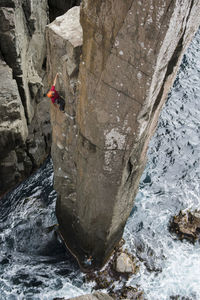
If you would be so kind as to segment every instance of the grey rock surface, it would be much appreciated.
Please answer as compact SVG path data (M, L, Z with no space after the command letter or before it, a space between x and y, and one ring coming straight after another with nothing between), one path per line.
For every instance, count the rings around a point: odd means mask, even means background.
M0 145L1 149L0 154L0 195L10 189L29 175L35 168L39 167L50 152L51 138L50 116L48 112L49 108L49 102L42 97L46 87L46 77L45 62L46 56L45 27L48 22L48 9L47 0L42 1L38 0L10 0L10 1L0 1L0 49L2 61L5 61L4 65L1 64L1 83L4 93L0 95L4 99L0 104L0 121L1 133ZM6 62L7 68L5 66Z
M55 173L55 187L58 193L57 212L61 234L67 246L77 258L83 269L99 267L103 265L122 236L124 226L133 206L133 200L137 192L138 184L146 162L146 154L149 141L155 130L160 111L174 80L184 52L192 37L198 28L200 17L200 2L190 0L176 1L165 0L148 2L124 0L115 1L85 0L81 6L80 18L83 31L83 45L80 66L79 61L81 38L78 34L79 30L74 30L75 14L73 18L66 14L67 23L66 32L74 32L76 41L78 36L80 43L74 44L72 36L64 36L62 27L57 19L47 30L49 84L56 72L60 72L59 89L64 94L66 102L66 114L61 116L60 112L54 107L51 108L53 131L53 140L52 151ZM92 262L90 266L84 264L88 257L92 257Z
M14 2L14 8L10 7L0 7L0 21L2 25L0 29L0 45L2 54L6 62L13 70L13 76L17 82L20 94L25 110L27 120L29 124L33 118L37 95L40 91L42 86L42 80L45 72L42 67L46 54L44 33L46 25L48 21L47 12L47 1L34 0L36 1L28 0L19 0Z
M28 135L28 130L23 107L19 94L17 87L16 81L12 78L12 71L4 61L0 60L0 108L1 106L0 113L0 121L1 119L0 127L0 131L1 155L3 156L13 149L13 146L17 146L18 141L21 144L25 143L25 141Z
M25 145L25 142L28 135L28 129L25 116L24 110L19 94L17 87L16 81L12 78L12 71L4 61L0 60L0 144L1 148L0 155L0 191L4 191L5 186L9 187L17 183L18 179L23 168L17 157L17 153L15 150L17 147Z
M121 253L117 258L116 260L116 264L115 268L117 272L122 273L135 273L136 267L135 269L135 265L129 256L125 253Z

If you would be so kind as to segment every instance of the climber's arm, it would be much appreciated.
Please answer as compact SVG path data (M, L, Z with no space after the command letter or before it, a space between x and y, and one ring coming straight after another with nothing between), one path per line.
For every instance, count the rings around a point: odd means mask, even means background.
M56 84L58 73L57 73L54 80L53 85L54 87Z

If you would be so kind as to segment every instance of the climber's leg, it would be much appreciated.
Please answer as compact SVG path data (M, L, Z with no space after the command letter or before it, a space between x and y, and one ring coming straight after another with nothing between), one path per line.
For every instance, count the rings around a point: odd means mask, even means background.
M64 99L60 97L59 100L59 107L60 111L63 111L64 113L65 104L65 100Z

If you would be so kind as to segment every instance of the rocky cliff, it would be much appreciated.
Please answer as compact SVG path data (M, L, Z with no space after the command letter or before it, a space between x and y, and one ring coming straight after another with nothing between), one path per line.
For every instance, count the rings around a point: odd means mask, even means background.
M49 102L43 96L45 81L45 74L46 46L44 33L46 24L48 23L48 8L47 1L15 0L4 1L0 0L0 37L1 69L0 110L2 117L0 121L1 140L0 141L1 150L0 161L0 194L8 190L30 174L36 168L42 163L49 153L51 141L51 132L48 109L49 109Z
M79 23L79 7L74 8L48 26L47 33L48 56L47 63L48 67L49 85L56 72L60 72L58 87L66 101L66 109L64 114L52 105L51 110L51 118L53 133L52 155L54 163L55 175L55 187L58 193L57 212L61 234L67 246L77 258L80 264L84 268L100 267L107 259L115 246L121 238L124 226L133 206L133 200L137 192L138 184L146 162L146 153L149 141L155 130L160 111L175 77L185 49L199 25L200 15L200 2L196 0L177 0L143 1L121 0L117 1L85 0L81 6L80 17L81 27ZM82 40L81 25L83 30L83 46L81 47Z
M36 0L0 0L0 20L1 24L0 33L0 69L1 74L0 109L1 118L0 123L0 130L1 134L0 143L0 195L14 186L29 175L34 170L39 167L50 152L51 140L51 131L49 111L49 100L42 95L47 92L46 63L46 53L45 30L47 23L58 15L63 13L80 1L62 0L64 1L46 0L42 1Z

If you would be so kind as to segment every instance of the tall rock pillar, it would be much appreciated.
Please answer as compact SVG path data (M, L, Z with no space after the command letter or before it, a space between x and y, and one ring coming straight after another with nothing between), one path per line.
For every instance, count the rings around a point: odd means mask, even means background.
M66 137L65 144L60 145L60 150L57 139L57 148L53 148L53 156L55 172L55 186L58 192L57 213L61 233L68 247L75 255L83 267L88 267L83 263L86 258L92 256L91 268L102 266L111 253L113 248L121 238L125 224L133 206L133 201L137 191L139 181L146 162L146 153L149 141L155 130L160 111L175 77L185 49L199 25L200 15L200 2L196 0L153 0L149 1L115 0L86 0L82 2L80 19L83 31L83 39L82 58L80 64L78 88L74 99L74 108L73 123L68 123L64 133L60 127L60 140L63 133ZM76 130L70 141L70 134L75 126ZM63 150L62 160L58 155ZM57 118L54 112L54 123ZM66 79L70 82L70 76ZM62 86L66 84L64 79ZM70 109L70 103L66 109ZM57 131L54 129L54 137Z

